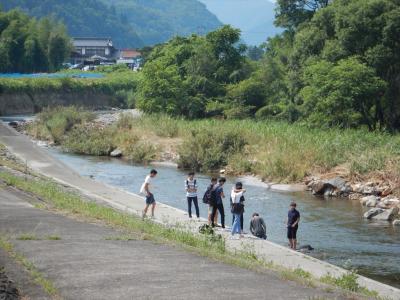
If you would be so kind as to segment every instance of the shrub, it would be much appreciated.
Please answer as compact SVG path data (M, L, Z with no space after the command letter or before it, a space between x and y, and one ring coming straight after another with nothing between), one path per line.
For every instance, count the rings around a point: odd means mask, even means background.
M112 137L114 133L107 129L103 129L91 127L79 126L75 126L68 134L65 139L63 143L62 147L67 151L79 154L98 155L96 156L108 155L115 148Z
M178 149L179 155L179 165L183 168L193 169L199 171L206 171L215 170L223 166L227 165L230 156L231 156L242 151L246 143L244 136L239 132L223 129L215 130L212 128L206 128L208 129L193 130L189 136Z
M136 163L148 163L155 160L157 157L157 148L153 145L146 142L140 142L133 145L131 145L130 149L125 154L130 160Z

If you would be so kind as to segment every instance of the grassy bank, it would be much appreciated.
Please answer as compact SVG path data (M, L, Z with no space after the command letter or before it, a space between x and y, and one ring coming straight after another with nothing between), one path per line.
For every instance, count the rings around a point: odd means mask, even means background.
M265 179L290 183L302 180L305 176L331 173L354 179L370 178L390 182L394 185L398 185L400 176L400 136L377 132L369 132L365 130L311 129L306 126L289 124L281 122L245 120L221 120L213 119L189 121L182 119L175 119L162 115L143 116L137 119L127 115L122 115L117 123L100 129L90 124L90 118L76 117L70 119L79 120L68 127L61 120L66 109L48 112L50 120L39 115L38 122L32 125L28 131L36 137L57 140L67 151L96 155L106 155L115 148L121 149L125 156L137 162L145 162L159 158L161 152L175 152L179 158L177 162L184 168L208 171L225 167L231 174L242 174L249 173L259 175ZM61 127L61 139L52 130L52 123ZM51 131L49 135L36 134L39 128L46 128ZM75 110L74 114L84 115L85 112Z
M377 294L357 285L357 275L353 273L346 274L339 278L329 277L330 281L323 278L323 282L300 268L292 270L283 268L266 261L255 254L254 249L246 248L241 251L232 252L226 248L224 239L217 235L194 234L178 224L174 227L168 227L148 221L143 221L139 218L98 204L83 198L51 181L30 176L28 180L27 179L0 169L0 179L7 184L37 196L41 199L40 208L56 211L92 222L98 221L123 231L121 235L108 237L107 239L118 240L144 239L179 246L194 253L237 266L260 272L271 270L275 271L282 279L294 281L310 287L326 289L326 291L333 292L335 286L346 293L351 292L378 298ZM20 236L17 238L23 240L39 238L35 236L29 235L27 236ZM0 246L10 248L12 244L3 242ZM347 294L348 298L353 298L356 294Z

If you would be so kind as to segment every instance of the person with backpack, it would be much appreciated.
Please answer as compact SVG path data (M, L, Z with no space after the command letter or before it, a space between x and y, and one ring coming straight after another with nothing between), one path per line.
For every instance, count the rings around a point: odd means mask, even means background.
M213 223L211 219L213 205L212 200L212 195L213 191L216 186L218 182L217 178L213 177L212 179L211 177L211 182L203 196L203 203L208 205L208 225L210 225ZM218 213L216 212L213 220L216 225L218 221Z
M225 184L226 180L225 178L220 178L217 185L216 185L212 191L211 195L212 211L211 219L212 223L212 227L215 227L216 225L214 221L214 218L217 211L218 210L220 214L221 218L221 227L225 229L225 216L224 211L223 200L221 200L225 197L223 189L223 185Z
M192 218L192 201L195 207L197 219L199 219L200 218L198 202L197 191L197 182L195 178L194 177L195 173L194 172L190 172L187 179L186 180L185 184L186 192L188 207L188 212L189 218Z
M233 215L233 224L231 232L233 238L236 233L240 233L240 237L243 237L240 219L241 219L241 215L243 215L244 209L244 204L243 206L244 199L243 195L246 191L243 187L241 182L237 182L232 190L231 195L231 211Z

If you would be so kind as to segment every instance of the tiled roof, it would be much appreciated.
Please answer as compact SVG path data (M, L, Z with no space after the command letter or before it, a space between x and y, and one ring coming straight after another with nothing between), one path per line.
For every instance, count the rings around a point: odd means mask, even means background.
M112 40L109 38L73 38L73 45L76 47L91 47L89 46L98 47L103 47L112 46Z
M135 58L141 56L141 53L139 51L132 49L122 49L120 52L120 57L125 58Z

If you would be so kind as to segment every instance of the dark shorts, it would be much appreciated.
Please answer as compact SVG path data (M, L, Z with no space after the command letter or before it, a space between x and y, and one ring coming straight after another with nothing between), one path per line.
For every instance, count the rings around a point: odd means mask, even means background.
M296 239L297 229L298 231L298 226L293 227L289 226L287 229L287 238L290 239Z
M146 204L150 205L151 204L155 203L154 195L152 194L148 195L150 196L146 196Z

